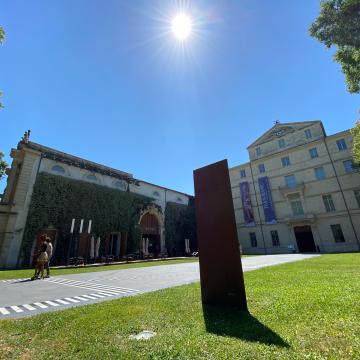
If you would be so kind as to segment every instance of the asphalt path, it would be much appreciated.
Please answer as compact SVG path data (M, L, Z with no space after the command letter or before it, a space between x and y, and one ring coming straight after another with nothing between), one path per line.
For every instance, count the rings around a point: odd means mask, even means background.
M192 283L200 280L198 261L177 264L118 270L114 270L76 274L69 274L62 276L56 276L43 280L31 281L24 279L4 280L0 281L0 319L30 316L43 312L52 311L128 296L132 296L161 289ZM242 261L244 271L249 271L269 266L307 259L319 255L301 254L283 254L279 255L273 255L245 257Z

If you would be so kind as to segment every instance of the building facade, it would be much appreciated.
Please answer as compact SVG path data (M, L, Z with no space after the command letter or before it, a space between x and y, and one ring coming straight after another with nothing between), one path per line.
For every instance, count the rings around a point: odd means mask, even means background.
M29 132L27 132L16 148L11 150L12 163L7 172L7 185L0 203L0 268L13 268L30 265L40 234L44 233L51 237L56 244L60 232L50 223L44 223L41 229L36 229L36 235L31 241L31 253L29 259L21 259L21 251L24 241L24 234L26 229L29 212L31 208L33 191L36 183L43 174L48 174L48 177L55 176L72 181L69 186L77 182L99 185L103 189L111 189L124 193L137 194L152 200L144 207L139 208L137 221L144 243L139 245L142 250L146 244L146 253L167 254L165 227L165 212L167 204L188 205L190 196L186 194L134 178L131 174L102 165L29 141ZM113 255L116 259L126 256L126 241L128 229L117 228L114 221L114 230L103 239L103 255ZM85 257L89 255L89 239L96 224L91 223L94 219L81 218L81 214L74 222L75 227L69 222L66 226L71 234L77 232L82 234L77 238L79 248L84 244L82 252ZM94 190L100 188L94 186ZM64 198L59 200L66 202ZM59 250L61 244L57 244Z
M352 163L352 136L349 129L327 137L322 121L308 121L291 123L277 123L263 135L248 147L250 162L230 168L230 175L238 234L243 252L251 254L266 254L296 252L319 252L324 253L360 251L360 173Z

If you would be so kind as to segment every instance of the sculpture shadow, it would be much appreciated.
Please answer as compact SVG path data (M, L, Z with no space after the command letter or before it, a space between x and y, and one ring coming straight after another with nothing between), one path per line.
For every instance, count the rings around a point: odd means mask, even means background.
M223 336L233 337L247 341L263 343L269 345L276 345L281 347L290 348L289 344L286 342L277 334L268 327L259 321L247 311L242 311L229 307L218 307L203 305L203 312L206 328L208 332L218 335Z

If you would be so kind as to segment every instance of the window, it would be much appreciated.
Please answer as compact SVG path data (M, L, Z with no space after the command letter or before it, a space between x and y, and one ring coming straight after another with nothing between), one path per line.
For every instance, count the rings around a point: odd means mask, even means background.
M323 196L322 196L325 208L327 212L332 212L336 211L335 208L335 206L331 195L325 195Z
M346 173L350 173L354 172L354 170L352 160L345 160L347 161L343 161L343 165Z
M287 187L289 188L293 188L297 186L297 184L296 180L295 175L289 175L284 177L285 181Z
M246 177L246 172L243 168L241 171L240 169L240 177L242 178Z
M337 140L336 143L339 150L340 151L346 150L347 149L347 145L346 144L345 139L339 139L341 140Z
M310 129L306 129L305 131L305 135L307 139L311 139L312 138L312 134Z
M257 156L261 156L261 149L262 148L258 147L256 149L256 154Z
M177 199L178 202L182 202L182 200L179 196Z
M283 139L282 139L278 140L279 149L280 148L285 148L285 140Z
M318 156L317 148L313 148L309 150L310 156L312 158L317 158Z
M272 242L273 246L280 246L279 235L278 237L278 232L277 230L273 230L269 233L271 233Z
M90 181L97 182L97 177L96 176L91 174L92 175L89 175L85 178Z
M355 190L354 193L355 198L357 202L359 209L360 207L360 190Z
M54 172L65 174L65 170L62 166L56 165L54 165L51 170Z
M343 234L342 229L340 224L333 224L335 225L331 225L331 229L334 237L335 242L345 242L345 239Z
M257 247L257 242L256 233L254 232L250 232L249 235L250 235L250 239L251 247Z
M265 172L265 168L264 164L260 164L258 165L259 171L260 173L264 173Z
M322 180L326 178L325 172L323 167L319 167L314 169L315 176L317 180Z
M292 212L294 216L303 215L304 213L304 212L300 196L297 192L297 194L290 194L288 197L292 210Z
M281 157L282 166L285 167L290 165L290 161L289 156L287 156L282 158Z
M154 191L153 194L154 196L159 197L160 195L158 191Z

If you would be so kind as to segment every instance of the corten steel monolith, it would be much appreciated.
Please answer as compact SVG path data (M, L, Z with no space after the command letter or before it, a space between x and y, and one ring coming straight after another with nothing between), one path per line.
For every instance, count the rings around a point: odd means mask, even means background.
M239 246L235 218L227 159L193 171L194 172L195 204L199 252L200 274L202 301L205 304L219 306L234 306L242 310L247 311L247 304Z

